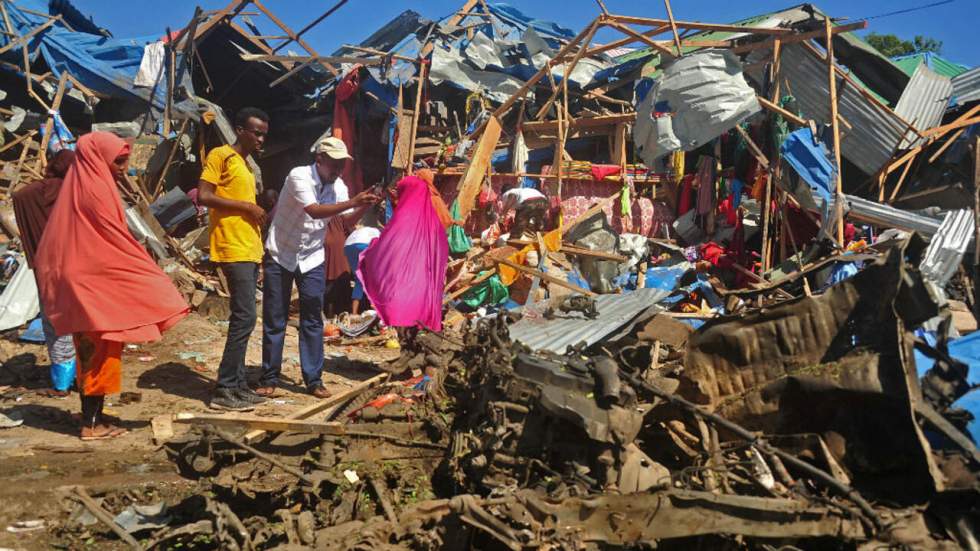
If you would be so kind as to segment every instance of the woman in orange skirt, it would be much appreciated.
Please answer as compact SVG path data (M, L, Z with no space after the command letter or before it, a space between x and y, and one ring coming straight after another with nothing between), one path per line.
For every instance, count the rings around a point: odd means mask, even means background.
M124 342L153 342L186 315L189 308L170 280L129 232L116 183L124 177L129 157L129 146L120 138L107 132L93 132L78 139L75 161L69 169L39 245L35 266L41 301L58 335L74 334L77 358L77 381L82 403L82 423L80 435L83 440L112 438L127 432L104 419L102 412L105 396L121 390L121 353Z

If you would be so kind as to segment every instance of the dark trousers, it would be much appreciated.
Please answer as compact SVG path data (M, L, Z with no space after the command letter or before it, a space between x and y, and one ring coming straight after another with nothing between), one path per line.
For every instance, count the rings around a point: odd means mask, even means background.
M249 338L254 329L257 320L255 295L256 291L259 265L253 262L219 263L228 285L230 297L230 313L228 333L221 363L219 367L217 385L218 389L230 389L247 388L245 369L245 360Z
M324 360L323 329L322 311L325 288L325 271L322 264L304 273L289 271L267 256L264 263L263 310L263 357L261 386L277 386L279 381L292 286L295 280L299 293L300 318L299 339L300 363L305 385L309 390L322 385L321 379Z

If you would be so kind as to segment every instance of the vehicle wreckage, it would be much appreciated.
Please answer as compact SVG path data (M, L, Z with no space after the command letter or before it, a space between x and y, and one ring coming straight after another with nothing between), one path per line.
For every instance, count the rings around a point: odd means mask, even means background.
M930 347L910 331L926 319L947 316L916 267L925 246L915 235L876 244L860 273L819 293L712 320L695 332L662 312L639 314L596 345L571 347L564 353L536 351L509 336L515 315L482 318L458 336L419 332L389 369L391 377L318 415L321 419L255 421L252 425L281 435L231 435L226 426L242 426L226 417L184 414L175 419L200 429L167 444L172 457L185 475L210 477L210 497L194 496L170 510L185 523L162 529L151 543L168 549L212 532L221 548L416 549L566 549L736 547L758 549L976 548L977 448L962 434L962 414L949 406L967 387L963 368L939 347ZM563 308L556 302L544 325L561 317L589 319L592 307ZM937 360L920 383L911 357L916 346Z

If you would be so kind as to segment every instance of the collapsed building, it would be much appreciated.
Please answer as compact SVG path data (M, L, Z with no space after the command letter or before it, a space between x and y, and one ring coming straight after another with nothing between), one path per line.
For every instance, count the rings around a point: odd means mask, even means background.
M236 0L214 12L196 11L188 25L159 37L116 39L64 2L1 2L6 33L0 38L5 144L0 146L6 194L41 174L48 155L90 129L114 130L133 142L131 174L120 186L131 227L196 308L227 292L207 260L206 231L192 197L206 150L235 139L229 116L249 104L273 115L267 150L252 162L264 188L275 188L327 132L344 140L359 163L348 165L343 178L353 193L426 167L461 225L451 230L443 334L418 331L402 343L402 355L369 382L284 418L175 413L155 420L154 428L183 475L204 480L207 490L170 506L169 522L138 527L142 544L114 521L109 528L141 547L370 549L714 547L785 548L976 548L977 426L975 329L979 104L977 70L927 58L887 59L854 34L868 23L836 21L809 3L720 25L665 19L600 13L579 33L502 4L472 0L441 21L407 10L362 41L321 56L302 38L345 1L295 32L259 1ZM505 236L486 232L510 222L497 203L505 188L539 189L549 200L548 218ZM12 271L1 300L3 329L17 328L37 315L36 293L24 266ZM613 42L595 43L601 28L619 33Z

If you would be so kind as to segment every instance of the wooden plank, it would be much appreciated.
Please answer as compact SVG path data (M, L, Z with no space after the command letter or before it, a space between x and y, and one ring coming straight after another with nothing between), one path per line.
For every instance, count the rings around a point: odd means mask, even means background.
M382 373L358 384L352 388L300 409L288 415L285 419L290 420L300 420L309 418L332 407L340 405L366 391L381 385L387 381L390 375L386 373ZM262 429L257 429L247 433L243 438L243 442L248 443L252 443L262 438L267 433Z
M56 15L58 16L51 17L48 21L16 39L9 42L7 44L0 48L0 55L10 50L19 46L26 46L27 42L36 35L51 27L55 23L61 20L61 15Z
M746 142L751 153L762 166L767 170L770 168L770 163L761 150L748 133L739 124L734 127Z
M444 305L449 303L463 295L477 285L489 279L496 274L496 269L489 270L455 291L446 296L443 301Z
M634 30L625 24L615 21L608 21L604 24L611 28L613 28L623 33L637 41L641 42L664 54L674 57L675 55L671 50L661 44Z
M407 168L407 173L412 175L413 171L414 159L417 137L422 98L424 91L425 84L427 81L427 64L419 64L419 73L417 81L417 92L411 125L409 146L407 158L408 165Z
M670 0L664 0L665 5L675 44L676 50L676 56L680 57L682 55L681 42L676 23L673 16L671 7Z
M409 111L405 110L403 104L403 90L400 84L397 109L397 118L398 122L397 135L397 140L394 147L391 165L394 168L404 170L408 168L411 162L409 155L409 145L411 138L412 124L414 117L408 115Z
M836 208L835 217L837 225L837 232L838 242L841 247L845 245L844 240L843 197L841 167L840 134L838 115L836 80L836 75L833 50L832 25L829 17L825 17L825 36L827 51L826 55L830 101L830 114L833 137L832 143L835 165L835 178Z
M591 49L585 54L589 56L593 56L628 45L636 41L633 37L628 37L623 39L617 40ZM641 34L647 37L651 37L656 36L670 29L669 23L642 33Z
M295 33L271 11L266 8L260 0L249 0L294 41L306 50L310 54L316 56L316 50L311 47L308 43ZM339 75L339 71L328 61L318 60L322 66L335 76Z
M500 137L502 129L499 121L496 116L492 115L487 123L485 131L477 144L472 158L460 180L458 200L460 208L460 218L465 221L473 208L483 180L490 166L490 161Z
M966 131L967 127L961 128L949 138L946 141L943 145L939 148L929 157L928 162L931 164Z
M54 119L51 114L46 119L44 135L42 139L38 160L35 165L35 171L38 172L47 164L47 148L50 142L51 136L54 130ZM62 70L58 82L57 90L50 109L53 111L58 111L64 96L66 87L68 74L66 70Z
M455 27L467 17L472 9L478 4L478 0L467 0L459 11L447 20L445 27L450 28ZM432 51L435 45L430 41L425 44L420 52L420 58L426 58Z
M596 296L596 293L593 292L549 275L539 270L516 263L504 258L494 260L499 263L519 271L553 284L566 288L575 292L589 296Z
M380 58L366 58L342 56L321 56L317 55L305 56L275 55L277 54L252 54L242 53L240 56L242 60L252 62L276 62L280 63L293 62L298 63L307 62L327 62L341 64L345 63L356 64L361 64L367 66L381 65L382 61Z
M814 31L785 35L779 37L782 46L792 43L804 42L811 39L825 36L825 29L820 29ZM754 50L773 47L775 43L773 37L759 42L734 47L730 50L736 54L740 54L747 53ZM834 26L832 30L833 35L867 28L867 21L860 21L860 22L843 25Z
M634 123L636 119L636 112L631 113L573 118L568 120L568 126L573 129L602 127L609 126L614 130L617 125ZM522 129L525 135L532 134L549 134L558 130L558 125L556 121L536 121L532 122L526 122L522 125Z
M806 126L808 121L788 111L769 100L761 96L757 96L757 99L761 106L769 110L782 116L791 122L800 126Z
M898 194L901 189L906 177L915 161L915 155L909 159L904 168L888 201L890 203L894 202Z
M289 432L315 434L340 435L345 434L344 425L338 422L320 422L303 419L291 419L239 414L227 414L219 415L181 412L174 415L173 421L177 423L199 425L208 425L231 428L261 430L265 432Z
M675 21L675 25L679 28L696 30L728 32L770 35L780 35L791 34L793 31L789 29L779 28L766 28L718 24L711 24L682 21ZM607 19L626 24L634 24L650 26L661 26L665 25L670 28L670 20L617 15L610 15Z

